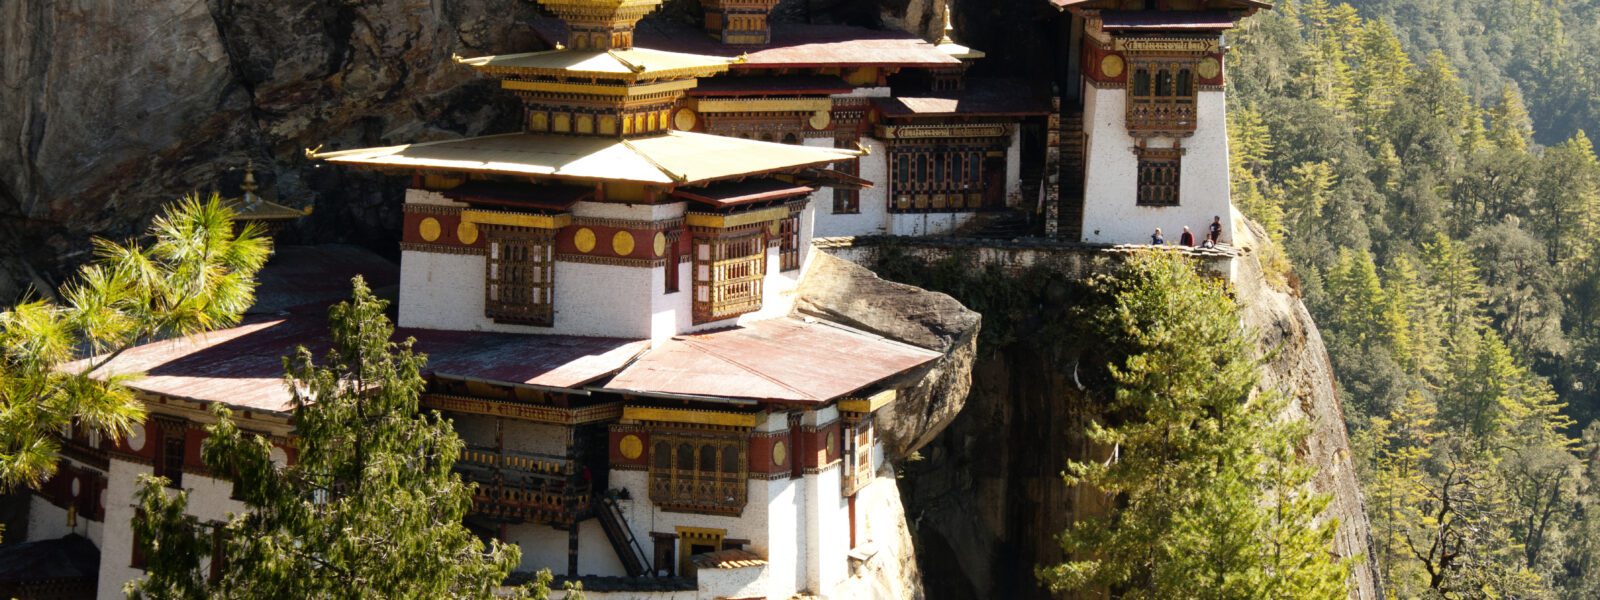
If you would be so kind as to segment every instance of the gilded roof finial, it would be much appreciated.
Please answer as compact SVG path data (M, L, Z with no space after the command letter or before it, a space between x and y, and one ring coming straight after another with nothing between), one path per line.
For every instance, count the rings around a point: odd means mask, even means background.
M255 178L254 173L253 159L249 159L247 163L243 181L241 184L240 189L248 196L254 195L254 192L258 189Z
M951 15L950 5L947 1L944 6L944 26L943 35L938 43L939 45L948 44L953 44L954 42L952 35L954 31Z

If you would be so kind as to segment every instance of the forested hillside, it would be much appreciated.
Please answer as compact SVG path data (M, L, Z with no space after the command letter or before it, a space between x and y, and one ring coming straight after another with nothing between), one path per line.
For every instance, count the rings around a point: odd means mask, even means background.
M1600 0L1352 0L1363 16L1388 20L1406 48L1416 54L1442 50L1461 75L1469 92L1480 98L1492 98L1506 83L1518 86L1527 100L1529 112L1535 115L1535 139L1551 146L1570 137L1578 128L1592 131L1600 121L1600 7Z
M1281 242L1282 256L1262 257L1276 265L1278 284L1299 289L1324 329L1365 483L1376 553L1391 591L1404 599L1441 593L1448 597L1593 598L1600 595L1600 425L1592 424L1600 413L1600 163L1582 127L1594 128L1599 80L1593 41L1600 29L1595 3L1517 0L1366 1L1361 8L1304 0L1282 2L1235 31L1230 132L1236 203Z

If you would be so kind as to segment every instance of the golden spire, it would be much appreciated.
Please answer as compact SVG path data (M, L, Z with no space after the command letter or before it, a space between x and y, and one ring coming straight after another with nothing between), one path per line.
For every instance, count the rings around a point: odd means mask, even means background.
M254 192L258 189L254 174L253 159L249 159L247 163L245 174L242 182L240 188L246 197L254 196Z
M950 5L947 1L944 5L944 26L943 35L936 45L955 44L952 35L954 31L951 15Z

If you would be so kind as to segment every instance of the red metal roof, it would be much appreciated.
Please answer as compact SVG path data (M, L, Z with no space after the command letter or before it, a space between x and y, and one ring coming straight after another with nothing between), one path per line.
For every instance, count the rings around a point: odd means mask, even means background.
M1234 15L1226 11L1195 11L1187 12L1165 11L1133 11L1110 10L1101 12L1102 28L1109 31L1219 31L1233 28L1236 24Z
M1049 99L1033 86L1018 80L972 78L967 81L965 90L939 95L915 96L899 96L872 99L877 108L889 117L977 116L1041 116L1050 114L1051 106Z
M661 394L796 403L819 403L845 396L922 365L938 357L938 353L878 337L823 321L779 318L725 330L679 336L661 344L630 365L604 386L604 390L625 394Z
M637 46L656 50L722 57L744 57L744 62L732 65L732 69L871 66L940 67L959 66L960 62L919 37L899 30L877 30L841 25L778 24L772 25L772 42L765 47L729 46L711 38L698 28L663 18L647 18L638 24L635 36ZM534 22L534 31L549 45L564 41L568 36L565 24L554 18L540 18Z
M284 387L282 358L304 345L320 360L328 347L326 319L320 315L297 315L284 318L258 320L230 329L143 345L123 353L99 373L145 373L128 385L148 393L266 411L287 412L292 408L290 395ZM558 388L576 388L617 371L649 346L647 341L618 339L399 329L394 339L417 338L416 350L429 356L426 373L442 376Z
M848 93L855 88L839 77L818 75L791 75L787 76L721 76L698 79L697 87L687 93L692 96L705 97L828 95Z
M741 181L723 182L701 187L688 187L678 188L672 192L672 196L694 201L717 207L723 207L788 198L812 193L815 188L799 184L785 182L774 178L761 178Z
M553 211L566 211L574 204L593 195L596 191L595 186L583 186L554 184L540 185L485 181L473 181L444 192L444 196L453 200L470 204Z

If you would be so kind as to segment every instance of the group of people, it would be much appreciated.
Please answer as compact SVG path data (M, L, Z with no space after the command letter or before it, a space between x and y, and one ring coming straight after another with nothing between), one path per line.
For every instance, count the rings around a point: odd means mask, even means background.
M1219 243L1222 230L1220 216L1215 216L1209 227L1205 238L1199 245L1203 248L1213 248ZM1196 246L1194 236L1188 226L1184 226L1178 245L1185 247L1192 247ZM1156 228L1151 237L1151 245L1167 245L1161 228Z

